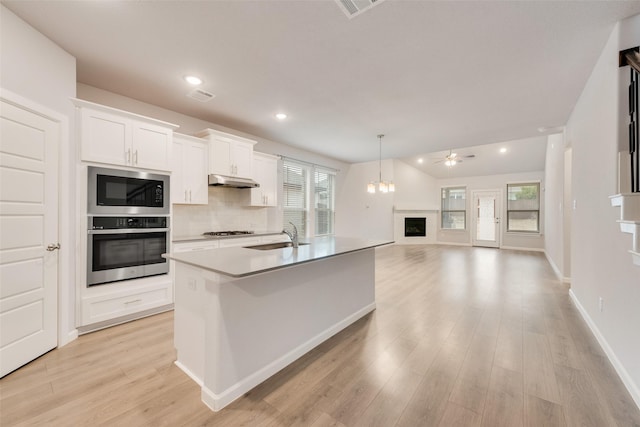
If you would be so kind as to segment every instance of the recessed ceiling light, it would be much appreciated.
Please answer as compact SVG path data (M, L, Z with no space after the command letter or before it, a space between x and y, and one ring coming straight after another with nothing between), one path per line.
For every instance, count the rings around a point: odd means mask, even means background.
M422 159L424 158L420 158L416 161L420 164L422 164L424 160Z
M287 114L283 113L277 113L275 116L277 119L282 120L286 119L288 117Z
M507 148L503 147L499 149L500 153L505 153L507 152Z
M188 83L194 86L196 86L202 84L203 81L199 77L191 75L188 75L184 77L184 80Z

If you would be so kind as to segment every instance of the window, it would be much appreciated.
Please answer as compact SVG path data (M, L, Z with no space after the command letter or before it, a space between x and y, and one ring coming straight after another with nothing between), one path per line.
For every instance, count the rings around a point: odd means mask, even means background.
M539 232L540 200L539 195L540 183L524 183L520 184L507 184L507 231L526 232Z
M284 214L283 223L285 228L289 226L289 222L293 223L297 228L300 236L306 236L307 232L306 228L308 211L308 199L307 195L308 181L308 171L305 166L285 160L283 163L283 210Z
M335 173L319 169L315 169L314 177L315 209L315 235L326 235L334 233L335 201L334 193L335 187Z
M330 170L286 159L283 162L283 224L286 229L291 221L297 228L300 236L321 235L329 235L334 234L335 213L335 172Z
M462 230L466 229L466 187L451 187L442 189L441 220L441 229L457 229Z

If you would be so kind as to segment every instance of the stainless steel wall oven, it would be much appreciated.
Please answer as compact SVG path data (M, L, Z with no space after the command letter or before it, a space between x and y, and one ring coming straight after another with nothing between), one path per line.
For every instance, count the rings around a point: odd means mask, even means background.
M168 273L170 263L160 255L169 251L169 221L170 205L169 176L137 171L128 171L88 166L88 195L87 286L91 286L118 281Z
M88 256L88 268L87 285L92 286L117 281L168 273L170 264L160 255L169 251L169 218L165 216L157 217L111 216L107 217L97 216L89 216L89 223L87 252Z

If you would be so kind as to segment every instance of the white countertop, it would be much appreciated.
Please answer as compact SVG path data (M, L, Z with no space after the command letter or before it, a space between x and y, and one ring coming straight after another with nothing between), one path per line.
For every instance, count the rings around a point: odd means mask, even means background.
M300 241L311 244L302 246L296 249L290 247L281 249L259 250L241 247L221 248L192 252L163 254L163 257L228 276L235 277L243 277L330 257L393 243L393 241L338 237L319 237Z

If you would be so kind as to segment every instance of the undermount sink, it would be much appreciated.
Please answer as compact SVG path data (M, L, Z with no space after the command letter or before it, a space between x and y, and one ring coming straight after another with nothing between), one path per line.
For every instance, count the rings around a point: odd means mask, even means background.
M258 245L246 246L245 248L251 249L262 250L267 250L280 249L285 248L292 247L292 243L290 242L277 242L275 243L260 244ZM299 246L308 245L310 244L308 243L299 243Z

